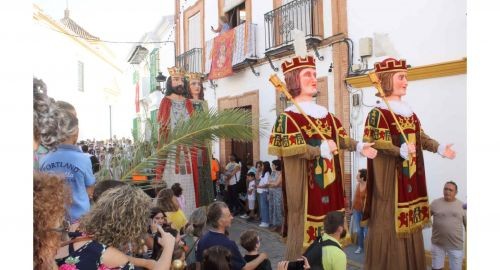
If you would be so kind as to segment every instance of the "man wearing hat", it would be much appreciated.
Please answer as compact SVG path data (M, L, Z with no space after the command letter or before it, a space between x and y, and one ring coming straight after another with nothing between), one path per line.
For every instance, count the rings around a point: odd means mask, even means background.
M375 71L381 86L381 90L378 96L384 98L386 103L382 103L370 111L366 120L363 141L375 143L374 147L379 151L377 157L373 159L368 159L367 194L363 218L363 222L368 224L369 232L367 238L365 262L365 269L374 269L397 270L403 269L412 270L426 269L422 229L430 224L430 211L427 193L424 163L422 150L426 150L434 153L438 152L441 156L451 159L455 158L455 152L451 149L451 145L440 144L425 134L420 121L407 103L402 100L408 86L406 61L389 58L375 64Z
M159 147L161 147L161 141L166 139L170 130L174 129L179 122L189 118L193 112L193 105L191 101L185 97L187 95L184 76L185 74L183 70L177 67L168 68L170 76L167 80L167 90L166 95L162 100L159 107L157 119L159 124ZM183 210L186 216L190 216L199 203L198 200L199 199L196 180L193 176L193 170L190 149L184 146L178 146L175 158L175 163L168 164L164 161L157 166L156 173L157 179L163 179L169 188L175 183L180 183L183 189L183 194L185 198L186 204Z
M359 143L349 138L340 121L324 107L317 105L312 99L317 93L317 86L315 60L312 56L296 56L289 61L285 61L281 66L284 74L286 85L296 105L292 105L279 115L273 127L268 148L269 154L279 156L283 158L284 175L283 186L286 205L287 243L285 256L287 260L295 260L300 257L303 250L322 234L323 220L325 215L329 212L339 210L344 211L344 198L342 172L339 155L333 155L338 146L342 149L360 152L364 155L373 158L376 154L376 149L370 148L371 144ZM310 118L327 140L322 139L319 133L311 126L306 117ZM305 115L301 113L299 107L304 111Z

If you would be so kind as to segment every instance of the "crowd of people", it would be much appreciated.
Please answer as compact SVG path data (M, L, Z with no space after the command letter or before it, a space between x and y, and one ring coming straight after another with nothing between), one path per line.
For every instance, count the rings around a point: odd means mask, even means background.
M236 242L228 238L233 216L239 217L286 238L285 261L279 262L276 269L347 269L347 260L341 243L348 231L345 214L353 213L352 232L356 235L357 253L365 253L365 269L425 269L422 229L432 225L432 269L442 269L447 255L452 269L460 269L463 257L463 230L466 225L465 204L455 198L459 188L453 180L446 182L443 191L444 197L428 203L422 150L427 150L452 160L456 155L450 145L440 144L424 133L417 117L401 98L406 92L406 61L389 58L374 66L382 89L379 94L388 104L373 108L366 121L363 143L349 138L339 119L311 100L316 90L315 62L312 56L294 58L282 65L286 83L291 92L294 104L279 116L273 128L269 142L269 153L281 158L271 161L243 162L233 153L224 167L214 157L209 161L210 147L177 146L175 161L155 164L156 180L167 183L149 196L139 188L118 180L96 181L95 173L109 165L114 156L131 154L131 142L127 139L98 142L89 140L78 143L79 128L77 110L69 103L48 98L44 81L33 79L34 112L34 180L34 266L39 269L272 269L267 254L260 252L261 243L258 231L250 230L242 232L239 243L248 252L242 256ZM174 67L167 81L167 92L160 105L158 114L159 137L164 138L179 122L206 108L200 74L188 74L189 82L181 69ZM350 210L343 189L343 177L338 149L357 152L368 158L367 168L359 171L353 204ZM398 130L398 121L405 121L405 130ZM318 128L309 117L315 117ZM113 172L112 180L121 173Z
M281 161L277 159L271 162L265 161L257 161L254 165L250 160L244 167L241 161L235 154L231 154L227 165L222 169L217 165L218 161L214 159L215 164L212 168L214 177L213 182L217 183L214 195L228 204L231 214L247 220L249 222L255 222L259 223L259 227L268 228L270 231L283 234L284 207L282 189Z
M106 180L96 181L96 175L108 162L97 157L111 153L116 149L130 149L130 142L126 140L116 140L105 142L97 142L93 140L78 141L79 130L77 112L69 102L56 101L46 95L46 87L42 80L34 79L34 166L34 256L33 261L35 269L221 269L211 267L222 263L216 258L229 252L224 247L225 242L212 242L217 247L202 248L211 232L219 230L226 238L226 230L230 225L227 220L228 207L222 202L215 202L209 206L197 207L190 215L185 214L187 201L183 193L183 185L176 183L155 192L156 196L152 198L139 188L119 180ZM241 235L249 254L238 262L242 267L250 261L245 269L254 269L263 261L271 269L265 254L254 256L259 248L257 232L253 231ZM233 165L222 171L226 174L233 173L235 183L240 182L239 165ZM257 173L266 178L270 177L271 169L263 171L259 162L259 170L250 167L250 175ZM235 188L234 193L225 192L224 196L235 200L228 200L233 207L235 201L241 202ZM220 221L222 207L226 223ZM235 244L229 251L234 253L238 250ZM232 180L228 176L226 186Z

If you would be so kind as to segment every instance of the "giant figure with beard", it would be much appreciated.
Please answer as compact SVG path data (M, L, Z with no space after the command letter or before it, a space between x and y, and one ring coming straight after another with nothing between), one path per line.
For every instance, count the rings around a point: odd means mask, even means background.
M168 68L170 76L167 80L167 92L165 96L162 100L158 111L159 135L159 147L161 147L161 142L167 138L169 131L174 129L179 122L187 119L193 114L193 105L191 101L185 97L187 94L183 70L177 67ZM178 146L175 157L175 161L169 162L161 161L156 170L156 180L160 179L166 181L167 187L171 187L175 183L180 183L183 189L183 194L185 198L185 207L183 210L187 217L191 214L198 205L199 198L197 189L198 185L197 180L194 176L193 171L193 162L189 147L185 146Z

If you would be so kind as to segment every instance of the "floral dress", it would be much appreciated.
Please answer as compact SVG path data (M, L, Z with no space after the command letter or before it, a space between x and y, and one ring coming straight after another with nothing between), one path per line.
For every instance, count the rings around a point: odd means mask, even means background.
M269 210L270 224L274 226L281 226L283 223L284 214L283 211L283 202L282 187L281 186L277 187L269 187ZM277 171L272 171L270 177L270 181L276 181L279 175Z
M110 268L102 263L102 255L106 250L107 246L96 241L90 241L85 244L77 250L74 250L73 242L69 244L69 254L67 257L56 259L56 262L59 270L85 270L89 269L103 270L114 269L129 270L134 269L134 265L128 262L123 266L114 268Z

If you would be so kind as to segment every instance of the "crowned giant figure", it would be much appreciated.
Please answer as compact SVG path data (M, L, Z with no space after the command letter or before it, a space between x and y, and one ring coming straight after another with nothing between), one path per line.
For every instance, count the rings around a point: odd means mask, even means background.
M359 152L363 155L372 158L376 156L377 151L371 147L372 143L362 143L349 138L340 121L324 107L317 104L313 99L317 94L316 66L314 57L307 55L304 42L303 48L295 43L295 50L296 56L281 65L288 91L293 99L294 105L287 108L278 117L273 127L269 142L268 149L269 154L282 157L284 174L283 182L284 200L286 204L286 228L287 239L285 256L287 260L294 260L300 257L304 249L312 243L322 232L324 216L331 211L345 211L341 162L336 148ZM311 122L317 127L312 127Z
M170 131L174 129L180 121L184 121L190 117L194 111L192 102L187 98L186 81L184 77L185 73L183 70L177 67L168 68L170 77L167 80L167 91L160 104L158 112L159 134L159 148L168 136ZM197 202L199 197L197 188L198 184L193 176L193 167L190 149L188 146L178 146L174 157L168 157L174 159L167 162L163 161L157 166L156 173L156 178L165 181L168 187L171 187L174 183L178 183L182 186L185 199L185 207L183 210L186 216L189 216L197 206Z

